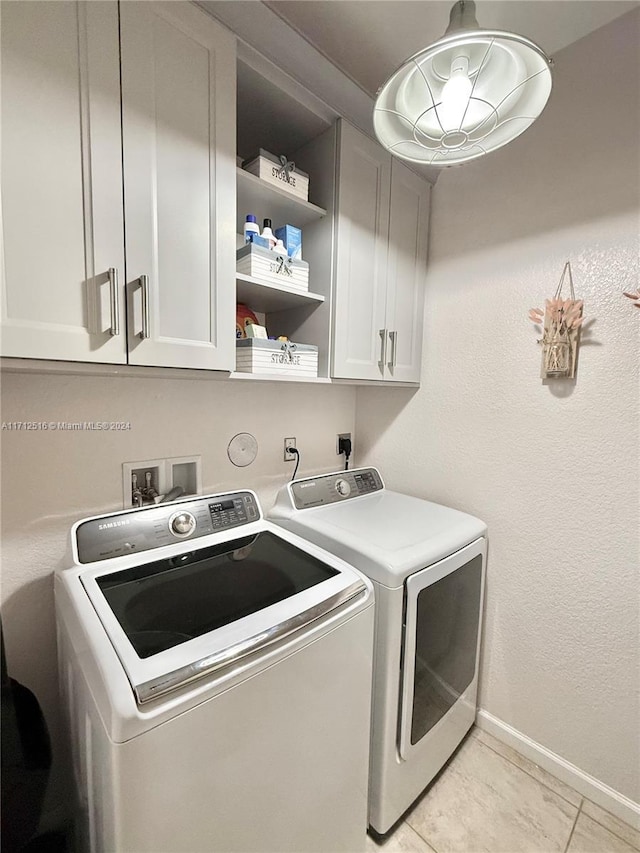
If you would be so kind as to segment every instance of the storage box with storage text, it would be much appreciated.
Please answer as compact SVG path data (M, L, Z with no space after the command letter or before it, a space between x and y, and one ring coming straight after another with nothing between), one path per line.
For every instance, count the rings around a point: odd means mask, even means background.
M318 367L318 347L306 344L298 344L287 341L278 341L256 338L236 339L236 372L289 375L311 378L317 377Z
M288 161L286 157L279 157L263 149L259 149L258 156L243 162L243 169L263 180L305 201L308 200L309 175L297 169L292 161Z
M237 264L236 268L237 272L267 283L283 285L296 292L308 292L309 284L309 264L304 261L293 260L287 255L277 254L271 250L249 243L236 251Z

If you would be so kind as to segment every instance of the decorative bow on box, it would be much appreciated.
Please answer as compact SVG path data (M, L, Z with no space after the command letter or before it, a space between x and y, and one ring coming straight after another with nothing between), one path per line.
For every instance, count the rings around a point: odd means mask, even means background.
M270 264L271 271L279 275L285 276L293 276L292 264L292 260L289 256L277 255L275 260Z
M279 158L281 165L277 173L277 177L282 177L288 182L290 182L291 173L295 172L295 163L292 161L288 161L286 155L280 155Z
M285 362L290 363L294 363L294 351L297 347L297 345L289 341L285 341L282 345L282 349L285 357Z

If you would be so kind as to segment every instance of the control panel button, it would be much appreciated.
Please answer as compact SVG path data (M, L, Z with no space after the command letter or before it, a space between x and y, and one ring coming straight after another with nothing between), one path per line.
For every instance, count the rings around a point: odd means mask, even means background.
M345 497L349 496L351 492L351 487L347 480L343 479L336 480L335 487L336 491L342 496Z
M181 537L185 537L189 535L195 530L196 524L195 518L190 512L182 511L172 515L169 521L169 530L176 536Z

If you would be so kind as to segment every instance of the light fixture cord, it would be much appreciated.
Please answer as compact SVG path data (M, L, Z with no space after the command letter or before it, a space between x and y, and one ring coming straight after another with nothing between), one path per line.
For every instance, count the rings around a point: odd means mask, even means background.
M475 0L458 0L451 9L450 16L450 20L445 35L462 30L470 30L479 29L479 25L476 18L475 5Z

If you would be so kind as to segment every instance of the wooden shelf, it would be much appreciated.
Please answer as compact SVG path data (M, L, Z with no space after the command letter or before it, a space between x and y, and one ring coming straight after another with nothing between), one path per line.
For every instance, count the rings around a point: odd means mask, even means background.
M276 186L271 185L237 166L237 233L243 234L246 215L254 213L260 226L264 218L271 218L274 228L289 224L302 228L306 224L320 219L326 215L326 210L306 201L300 199Z
M292 375L272 374L256 374L241 372L232 372L228 375L230 379L236 379L275 382L273 381L290 382L296 382L320 384L331 384L333 380L323 377L309 377Z
M238 273L236 275L237 301L248 305L252 310L262 313L268 313L302 306L306 304L319 304L325 301L325 297L317 293L307 292L301 293L290 289L283 285L262 282L251 277Z

